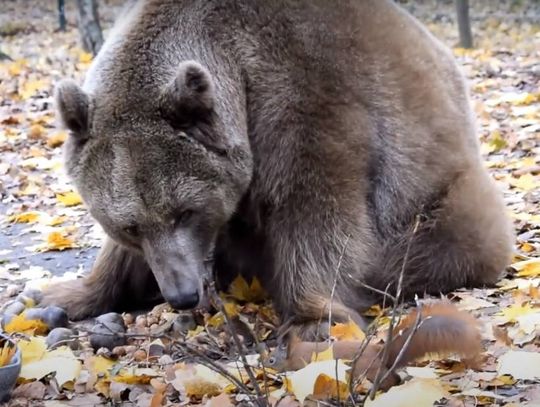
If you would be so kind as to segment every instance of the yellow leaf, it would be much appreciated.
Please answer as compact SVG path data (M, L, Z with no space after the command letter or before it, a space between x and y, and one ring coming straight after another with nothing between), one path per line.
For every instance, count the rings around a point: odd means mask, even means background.
M238 315L239 311L238 310L238 305L232 302L225 302L223 306L225 311L229 317L233 317Z
M8 72L11 76L17 76L21 74L22 72L26 67L28 63L25 59L19 59L10 63L7 68Z
M18 93L23 100L28 99L34 95L37 91L42 90L48 87L48 83L43 80L30 80L25 82L21 88Z
M253 302L257 302L266 299L266 294L259 281L255 276L250 285L248 285L247 281L240 275L238 275L231 284L229 288L229 294L235 299L240 301Z
M62 132L58 132L54 133L48 137L47 141L47 145L52 148L58 147L62 145L65 141L67 138L67 133L64 131L60 131Z
M189 330L186 336L186 338L192 338L203 332L204 332L205 329L204 326L199 325L193 330Z
M45 352L41 359L32 361L26 364L23 363L20 376L25 379L30 380L34 379L38 380L52 373L55 373L55 377L58 384L62 387L67 383L73 381L78 377L81 370L81 363L74 355L72 351L66 345L49 352Z
M246 301L249 296L249 291L250 289L248 284L244 278L240 275L238 275L231 284L229 288L229 292L233 298L242 301Z
M59 231L55 231L50 233L47 237L46 246L39 248L44 251L49 250L57 250L61 251L67 249L77 247L72 239L63 235L63 233Z
M0 348L0 368L8 365L11 363L12 359L15 354L17 350L16 346L13 345L12 342L5 340L3 344Z
M40 217L40 212L31 211L15 215L12 215L8 217L8 221L12 222L13 223L34 223L38 221Z
M257 277L254 277L250 285L251 299L250 301L255 302L261 301L267 298L267 294L260 283L260 282Z
M517 271L517 276L522 277L540 277L540 258L535 258L533 259L527 260L512 264L511 267Z
M82 199L78 193L74 192L68 192L64 193L60 193L56 194L56 196L57 200L63 204L68 207L78 205L82 203Z
M35 124L30 127L30 128L28 132L28 137L35 140L40 139L46 131L44 127L39 124Z
M509 180L510 185L522 190L527 191L532 191L540 188L540 182L539 178L529 173L524 175L523 175L516 179L511 177Z
M151 379L160 375L156 371L150 368L127 368L125 369L121 369L117 375L111 377L111 380L127 384L146 384L150 383Z
M330 328L330 335L337 339L342 341L349 340L365 340L365 335L358 325L351 320L345 324L343 323L338 323Z
M319 352L313 352L312 356L311 357L311 363L319 361L323 361L334 360L334 357L333 346L328 346L326 350Z
M350 368L344 364L341 360L328 360L326 361L314 362L295 372L288 377L289 382L288 386L291 391L302 404L308 395L313 394L315 384L319 376L323 374L342 382L346 382L346 376L347 372Z
M13 316L9 322L5 325L4 330L9 333L24 333L32 335L37 334L43 334L47 332L48 328L46 324L42 321L37 319L33 320L27 320L24 311L22 314Z
M509 322L516 322L518 317L537 312L537 310L532 308L532 306L528 303L523 304L514 304L500 311L497 315L503 316L504 323Z
M367 310L363 313L363 315L372 317L376 317L383 316L384 312L379 305L373 305Z
M206 323L210 326L217 328L223 325L225 321L225 318L222 312L217 312L217 313L210 317Z
M488 142L489 142L489 145L493 147L493 151L498 151L506 147L507 147L507 143L505 139L502 137L500 132L496 130L492 133L490 138Z
M33 361L40 360L46 352L47 348L45 338L40 336L30 337L28 340L24 339L20 340L17 344L21 352L22 356L22 363L25 364L29 363Z
M340 381L335 380L334 378L328 375L323 373L317 377L314 385L313 392L313 396L318 399L328 399L332 398L336 399L343 400L348 397L349 393L347 383Z
M67 220L67 217L65 216L56 216L47 221L46 225L47 224L49 226L57 226L63 223Z
M115 362L102 356L96 356L88 359L89 369L90 372L97 376L102 376L107 378L109 377L109 373L112 368L115 364Z
M367 399L365 405L367 407L432 407L436 402L444 397L448 396L448 392L443 387L441 383L433 379L421 379L415 378L402 385L393 387L386 393L381 394L373 400Z
M90 53L83 51L81 51L79 55L79 62L82 63L89 63L92 61L93 57L94 56Z

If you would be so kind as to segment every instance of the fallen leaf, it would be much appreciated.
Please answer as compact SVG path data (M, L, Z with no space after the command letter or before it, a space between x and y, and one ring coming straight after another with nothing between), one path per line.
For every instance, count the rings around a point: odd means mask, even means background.
M233 407L234 405L231 401L230 397L229 395L225 393L221 393L220 395L210 398L206 404L205 403L205 407Z
M20 214L12 215L8 217L8 221L14 223L34 223L38 221L41 215L39 212L33 211L29 211L31 212L25 212Z
M511 375L514 379L521 380L536 380L540 379L540 353L535 352L517 351L510 350L499 358L497 370L500 375Z
M56 197L59 202L68 207L78 205L82 203L82 199L78 193L74 192L67 192L65 193L60 193L56 194Z
M27 319L24 312L21 314L12 316L10 321L5 325L4 330L9 333L24 333L32 335L37 334L45 334L48 330L48 326L42 321L38 319Z
M328 399L333 398L337 400L345 400L349 395L348 386L346 382L336 380L332 377L326 374L320 374L317 378L314 385L313 389L313 393L314 398L319 399Z
M522 190L526 191L530 191L537 190L540 186L540 182L539 178L531 174L525 174L516 179L514 178L510 178L509 183L513 186Z
M55 231L48 234L46 238L46 243L38 247L38 251L43 251L56 250L60 251L71 248L77 247L74 241L70 238L65 236L61 231Z
M317 379L320 375L324 374L339 381L346 382L346 374L350 367L346 365L340 360L329 360L311 363L287 377L288 388L302 404L307 396L313 393L315 384Z
M40 360L46 352L47 348L46 342L44 337L31 337L27 339L21 339L17 344L21 352L22 356L22 363L27 364L33 361Z
M361 329L353 320L346 323L338 323L330 328L330 335L337 339L342 341L351 340L365 340L365 333Z
M177 391L184 391L188 396L200 398L204 396L216 396L222 393L224 389L230 382L221 375L203 365L184 365L175 371L175 378L170 382Z
M23 363L20 376L25 379L30 380L34 379L38 380L54 372L58 385L62 387L68 382L74 381L78 376L81 370L81 363L74 355L70 348L63 346L51 351L45 352L41 359L32 361L28 363Z
M528 303L520 304L516 303L500 311L497 315L501 315L502 323L516 322L517 318L528 314L538 312Z
M60 146L64 143L67 138L67 133L64 131L59 131L61 132L56 132L50 135L47 139L47 146L53 148L59 147Z
M260 283L256 276L252 281L250 285L248 285L247 281L239 274L233 281L229 287L229 294L235 299L240 301L253 302L258 302L265 299L267 296Z
M379 395L373 400L368 399L365 404L366 407L432 407L434 403L443 398L448 396L448 392L444 389L441 383L433 379L413 379L402 385L393 387L387 392Z
M517 271L517 276L522 277L540 277L540 258L535 258L533 259L527 260L512 264L511 267Z
M46 394L47 388L42 382L38 381L34 381L29 383L24 383L18 386L13 390L12 395L12 399L19 398L23 398L29 400L42 400Z

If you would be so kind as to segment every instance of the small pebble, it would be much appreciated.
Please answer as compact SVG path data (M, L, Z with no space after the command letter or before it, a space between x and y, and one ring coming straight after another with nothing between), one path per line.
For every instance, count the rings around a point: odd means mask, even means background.
M114 335L117 334L123 334L125 330L123 326L111 322L106 325L99 323L92 328L91 333L89 338L91 346L95 349L103 347L107 348L111 350L118 346L122 346L126 344L126 338L121 335Z
M149 316L147 319L146 325L149 326L153 325L158 323L159 319L154 316Z
M133 315L129 313L124 313L123 316L124 323L126 326L134 323L134 319Z
M125 327L124 318L119 314L114 312L110 312L110 313L103 314L99 316L96 318L96 322L103 323L106 327L108 323L112 323L121 326L125 329Z
M8 285L5 290L5 294L9 297L13 297L17 295L18 295L21 290L21 287L17 285L11 284L12 285Z
M147 325L147 320L146 316L142 315L140 315L136 317L135 321L135 325L138 327L146 327Z
M186 333L190 330L195 329L197 325L195 321L192 313L180 313L176 319L173 324L173 331L177 333Z
M133 354L138 348L134 345L126 345L128 346L124 346L124 348L127 354Z
M118 347L114 347L112 351L112 354L118 357L124 356L127 354L126 349L126 347L122 346L116 346Z
M68 318L66 312L62 308L55 306L49 306L45 308L32 308L28 309L25 313L25 318L29 320L38 319L44 322L51 330L55 328L62 327L67 327L69 323Z
M71 337L76 334L70 329L62 327L58 327L50 331L46 338L46 343L49 349L53 349L59 346L69 346L73 350L78 349L80 345L78 340Z
M158 358L158 363L162 365L169 365L174 363L174 361L170 355L165 354Z
M16 297L17 300L21 302L27 306L35 306L40 303L43 298L43 294L40 290L32 289L27 289L29 290L25 290Z
M146 360L147 356L146 352L140 348L133 353L133 356L134 360L139 361L139 362L142 361Z
M3 313L6 314L18 315L22 313L25 309L25 305L18 301L14 301L4 308Z

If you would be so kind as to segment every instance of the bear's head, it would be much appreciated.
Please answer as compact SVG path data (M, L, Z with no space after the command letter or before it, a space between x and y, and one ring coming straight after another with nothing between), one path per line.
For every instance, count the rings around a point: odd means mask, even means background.
M65 146L65 165L90 212L112 239L129 249L142 253L153 272L164 297L174 308L183 309L195 307L202 295L202 282L207 273L205 265L211 254L216 237L220 229L232 215L240 199L247 189L251 176L251 158L248 150L229 144L225 122L216 109L213 78L205 68L191 60L181 64L172 80L145 99L144 92L126 102L127 95L113 95L109 87L108 94L87 92L72 81L66 80L59 84L56 91L56 103L60 118L70 134Z

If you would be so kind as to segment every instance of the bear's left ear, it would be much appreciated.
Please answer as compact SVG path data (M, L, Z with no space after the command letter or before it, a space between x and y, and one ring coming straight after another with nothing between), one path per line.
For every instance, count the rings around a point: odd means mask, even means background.
M208 121L213 113L214 101L214 87L211 75L205 68L195 61L185 61L180 64L175 79L167 86L162 94L160 104L160 108L163 115L175 128L185 128L200 121Z

